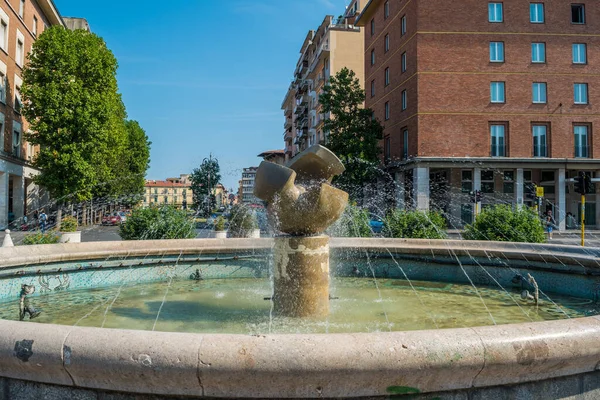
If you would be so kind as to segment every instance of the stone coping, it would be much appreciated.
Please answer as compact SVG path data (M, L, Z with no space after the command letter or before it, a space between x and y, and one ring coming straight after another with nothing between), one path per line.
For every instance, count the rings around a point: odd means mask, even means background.
M470 328L363 334L266 335L190 334L74 327L0 320L0 377L86 388L159 395L261 398L302 398L384 396L400 393L423 393L516 384L584 373L600 369L600 316L566 320ZM0 267L37 263L157 254L207 254L241 252L263 252L271 248L273 241L268 239L208 239L131 242L106 242L13 247L0 249ZM335 249L441 256L468 254L478 256L501 255L506 258L576 263L598 269L599 250L573 246L518 244L514 243L388 239L332 239L331 247Z
M12 266L41 264L79 260L89 260L125 257L141 257L151 255L187 255L247 253L264 253L272 248L274 244L273 239L197 239L70 243L47 245L21 246L0 248L0 268ZM496 257L515 260L534 261L562 264L574 264L579 267L583 266L600 271L600 248L584 248L579 246L481 241L410 239L352 238L331 238L330 248L334 250L354 251L358 256L366 250L383 254L421 255L425 257L453 257L457 256Z
M7 378L85 388L158 395L259 398L322 398L384 396L399 393L425 393L516 384L590 372L598 369L600 357L600 320L597 316L579 319L473 328L362 334L266 335L190 334L42 325L30 322L0 321L0 375Z

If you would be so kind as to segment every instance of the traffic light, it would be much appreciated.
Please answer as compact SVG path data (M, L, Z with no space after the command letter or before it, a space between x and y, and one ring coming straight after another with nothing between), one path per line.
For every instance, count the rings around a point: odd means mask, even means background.
M585 189L586 194L594 193L595 191L594 185L591 179L591 176L586 174L584 183Z
M531 200L535 200L536 198L536 185L531 183L527 183L526 185L525 183L525 194L527 199Z
M579 174L575 179L574 191L584 196L587 192L588 187L587 186L587 182L588 180L584 172L579 172Z
M478 189L475 193L476 202L481 202L482 200L482 192L479 190Z

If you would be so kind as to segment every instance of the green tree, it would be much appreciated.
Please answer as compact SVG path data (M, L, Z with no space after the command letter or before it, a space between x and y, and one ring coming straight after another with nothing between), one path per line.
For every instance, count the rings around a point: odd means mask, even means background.
M373 235L369 220L369 214L367 209L360 208L354 204L348 204L344 212L340 217L327 231L330 236L337 237L372 237Z
M46 188L59 203L88 200L101 183L116 179L121 151L127 145L123 123L126 113L118 90L116 77L117 61L102 39L96 35L82 30L71 31L55 25L44 31L33 44L27 65L23 71L23 84L21 91L24 102L22 113L30 123L31 134L26 137L32 144L40 146L40 151L32 164L42 172L33 180L38 184Z
M193 200L197 208L202 208L202 211L210 211L213 207L213 196L208 196L213 194L214 190L221 179L220 170L218 160L211 155L209 158L205 158L199 168L194 169L190 177L191 183L191 189L193 193Z
M150 160L150 149L151 143L148 138L145 131L136 120L127 120L124 124L126 135L126 144L121 153L121 161L122 167L119 171L121 176L119 180L120 186L117 191L117 195L125 196L121 201L124 205L131 206L136 204L141 201L144 190L146 172L149 166Z
M335 184L348 192L353 199L362 200L362 189L365 184L373 181L379 171L379 155L381 151L379 143L383 136L383 126L373 116L373 110L363 108L365 94L355 73L347 68L344 68L331 78L319 98L324 113L330 113L332 117L324 122L324 129L327 134L325 143L327 147L337 155L345 166L346 171L334 180Z
M546 240L542 223L536 213L526 207L515 210L510 206L506 205L497 205L492 207L484 209L480 215L478 215L474 223L466 226L465 229L464 238L468 240L483 240L538 243L544 243Z

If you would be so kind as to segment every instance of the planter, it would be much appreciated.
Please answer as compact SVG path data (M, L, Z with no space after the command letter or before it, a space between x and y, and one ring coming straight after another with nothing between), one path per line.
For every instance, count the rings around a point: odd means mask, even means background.
M59 241L61 243L80 243L81 241L81 231L78 231L74 232L61 232L61 237Z
M252 229L254 230L250 231L248 237L251 238L260 238L261 236L261 230L259 229Z
M227 231L213 231L214 237L215 238L224 239L222 238L227 238Z

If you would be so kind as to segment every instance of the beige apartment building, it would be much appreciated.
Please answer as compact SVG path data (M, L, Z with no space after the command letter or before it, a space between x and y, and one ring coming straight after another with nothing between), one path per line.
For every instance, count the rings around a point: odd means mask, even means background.
M189 175L180 175L180 178L168 178L163 181L151 180L147 180L145 186L145 192L143 202L143 207L165 205L172 205L179 208L190 207L193 205L193 194L191 188L191 183L189 179Z
M323 142L325 138L323 127L324 121L330 116L323 113L318 100L325 84L331 75L335 74L345 67L351 69L361 81L363 88L364 64L364 39L359 27L354 25L354 21L366 3L366 0L353 0L347 8L343 16L339 17L328 15L316 30L311 30L307 33L300 50L300 55L294 73L294 78L289 87L282 104L285 119L284 126L285 159L287 161L303 150L312 145Z
M23 136L30 129L28 124L21 114L21 103L20 89L22 82L22 71L34 41L48 26L56 25L65 26L58 10L52 0L5 0L0 3L0 229L5 228L11 222L31 213L40 206L41 191L32 181L31 177L39 173L31 165L36 149L24 140Z

